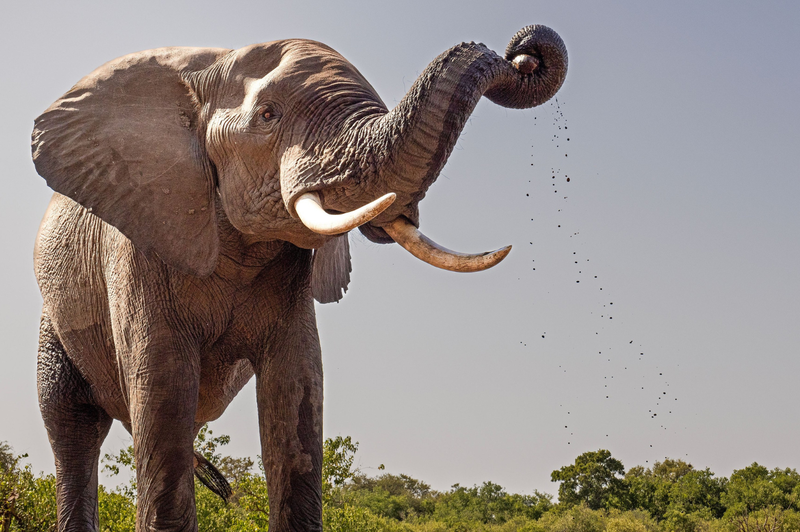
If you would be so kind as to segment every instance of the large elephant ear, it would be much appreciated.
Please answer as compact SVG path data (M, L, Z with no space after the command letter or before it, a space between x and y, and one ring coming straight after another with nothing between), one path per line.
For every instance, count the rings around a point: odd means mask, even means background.
M348 234L344 233L329 240L322 246L314 251L312 275L312 293L314 298L321 303L337 302L342 299L350 281L351 264L349 247Z
M204 276L215 270L219 246L214 201L215 187L211 167L204 149L192 93L182 79L185 74L205 68L230 51L221 49L183 48L165 48L128 55L107 63L83 79L36 119L32 137L33 158L37 171L54 190L73 199L127 236L140 251L156 254L167 263L181 270Z

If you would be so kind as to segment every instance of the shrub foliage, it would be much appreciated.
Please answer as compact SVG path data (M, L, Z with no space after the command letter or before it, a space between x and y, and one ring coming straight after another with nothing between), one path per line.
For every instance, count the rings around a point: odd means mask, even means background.
M349 437L335 437L324 441L323 490L323 519L325 530L333 532L747 532L763 531L778 532L800 531L800 476L795 469L768 469L756 463L734 472L730 478L717 477L708 468L700 470L681 460L666 459L647 468L638 465L626 471L622 463L604 449L581 454L570 464L553 471L551 479L559 483L557 504L547 493L511 494L493 481L470 487L455 485L443 493L410 476L385 473L370 477L354 466L358 444ZM249 532L268 530L269 500L261 461L227 456L219 450L230 442L229 436L214 436L207 426L200 431L195 443L196 450L217 466L233 486L233 494L227 503L196 481L195 488L199 529L208 532L226 531ZM56 530L55 476L35 473L23 462L27 455L16 455L8 444L0 441L0 532L40 532ZM102 458L103 469L112 476L128 472L131 480L111 489L101 486L99 492L100 523L102 532L134 532L136 508L135 462L132 446Z

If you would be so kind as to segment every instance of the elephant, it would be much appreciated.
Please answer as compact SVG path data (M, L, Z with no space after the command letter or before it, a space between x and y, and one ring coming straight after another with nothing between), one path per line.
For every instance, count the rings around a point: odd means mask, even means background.
M529 108L547 102L564 83L568 61L564 42L552 28L533 24L516 33L502 57L478 42L460 43L441 54L428 65L399 104L390 111L361 73L332 48L311 40L296 39L268 42L239 49L172 47L134 53L108 62L85 77L35 119L32 141L34 167L54 192L35 241L34 266L43 301L37 363L38 402L55 458L59 530L98 530L98 463L100 448L115 418L132 434L137 468L137 531L197 530L193 475L197 463L192 442L202 425L218 418L245 384L255 375L261 449L270 500L269 527L276 532L322 530L322 367L314 304L341 300L348 286L351 272L348 232L357 227L370 242L399 244L434 266L461 272L483 270L503 260L510 248L474 255L451 252L419 233L419 204L445 164L465 124L481 96L507 108Z

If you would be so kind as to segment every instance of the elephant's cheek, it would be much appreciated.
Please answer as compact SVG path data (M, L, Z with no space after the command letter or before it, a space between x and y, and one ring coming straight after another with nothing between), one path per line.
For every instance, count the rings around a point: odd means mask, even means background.
M289 220L288 212L284 210L277 181L267 178L263 179L256 179L236 171L219 172L219 188L220 198L224 212L233 226L239 231L246 234L260 234L274 228L281 219Z

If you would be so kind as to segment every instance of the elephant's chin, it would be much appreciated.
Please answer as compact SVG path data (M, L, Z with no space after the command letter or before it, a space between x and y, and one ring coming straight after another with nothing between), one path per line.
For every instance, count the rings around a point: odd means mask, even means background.
M368 239L373 242L381 244L390 244L395 242L384 229L371 223L367 223L360 226L359 231Z

